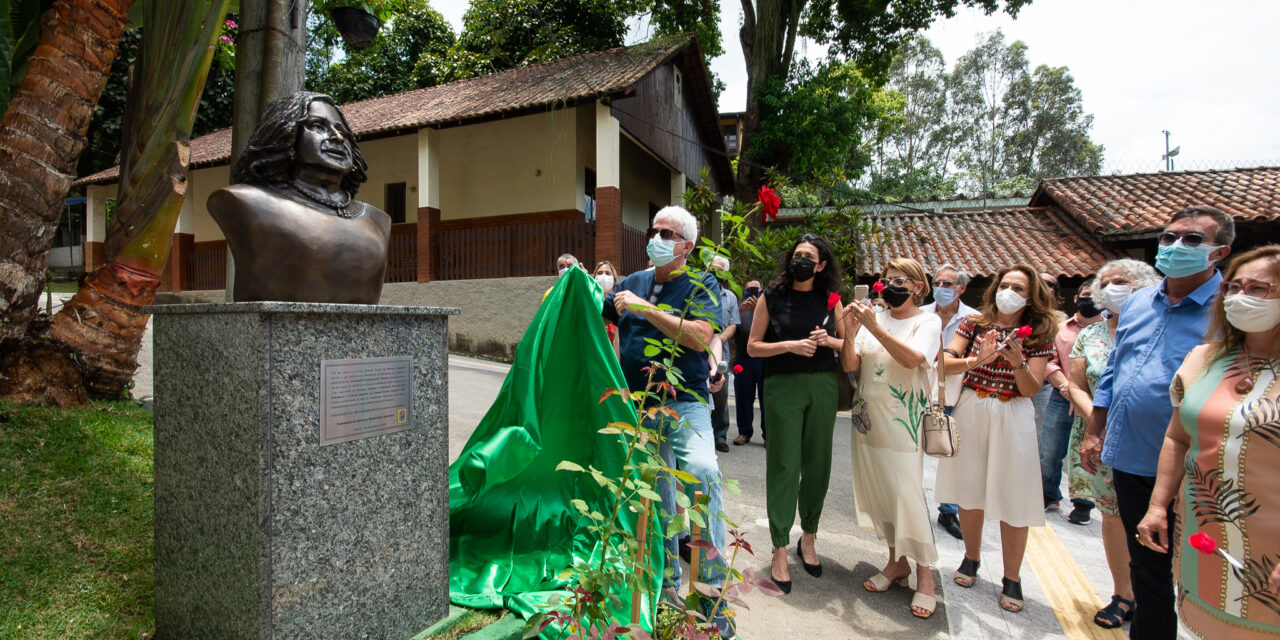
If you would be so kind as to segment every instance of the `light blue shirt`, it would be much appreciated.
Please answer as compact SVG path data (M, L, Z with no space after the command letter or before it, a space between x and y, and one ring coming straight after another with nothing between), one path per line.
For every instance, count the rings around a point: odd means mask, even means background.
M1093 396L1093 406L1108 408L1106 431L1102 460L1113 468L1129 474L1151 477L1156 475L1160 451L1172 413L1169 389L1173 376L1191 349L1203 342L1208 322L1208 314L1222 281L1221 273L1215 271L1214 276L1172 307L1165 293L1166 281L1134 292L1122 307L1112 353Z
M720 334L730 326L739 325L741 322L737 297L730 287L725 286L721 288L720 323ZM722 359L727 362L731 359L729 340L722 343Z

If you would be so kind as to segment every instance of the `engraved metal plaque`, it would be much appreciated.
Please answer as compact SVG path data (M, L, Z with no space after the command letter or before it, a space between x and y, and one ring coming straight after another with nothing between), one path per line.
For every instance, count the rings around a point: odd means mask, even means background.
M323 360L321 364L320 385L320 413L321 445L328 445L406 430L413 426L411 389L412 385L412 356L396 356L392 357Z

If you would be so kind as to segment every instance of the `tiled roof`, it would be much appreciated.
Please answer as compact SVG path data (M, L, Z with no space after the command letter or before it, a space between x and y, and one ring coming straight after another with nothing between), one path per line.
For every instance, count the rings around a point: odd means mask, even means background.
M1280 167L1259 167L1243 169L1077 177L1048 179L1041 183L1031 200L1033 206L1056 205L1074 216L1088 231L1110 236L1149 233L1164 226L1172 215L1184 207L1195 205L1212 205L1233 216L1237 222L1263 222L1280 220Z
M358 139L427 127L453 126L505 115L513 115L551 106L572 106L583 101L624 94L651 72L682 53L694 52L687 59L701 65L702 57L693 34L681 34L627 47L621 47L416 90L342 105L341 110ZM231 129L227 127L191 141L191 169L228 162L231 149ZM110 183L118 178L118 166L76 180L75 185ZM711 104L705 117L718 140L720 133L715 106Z
M950 263L963 268L973 275L988 276L1007 266L1022 262L1063 277L1091 275L1106 261L1124 256L1107 248L1095 237L1089 234L1066 213L1054 207L1026 207L1022 208L974 212L931 214L885 214L868 216L869 221L888 232L887 240L870 243L869 255L859 264L858 276L880 274L889 260L895 257L907 257L919 261L931 272L943 264Z

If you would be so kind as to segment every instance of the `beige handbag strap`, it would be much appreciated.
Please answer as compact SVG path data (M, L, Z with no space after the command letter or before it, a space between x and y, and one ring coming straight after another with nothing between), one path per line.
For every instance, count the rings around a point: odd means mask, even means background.
M935 365L937 372L937 401L934 403L940 407L945 407L945 368L943 364L943 345L940 338L938 354L935 361ZM928 369L927 362L921 364L917 369L917 376L920 382L920 389L927 389L929 386L927 376Z

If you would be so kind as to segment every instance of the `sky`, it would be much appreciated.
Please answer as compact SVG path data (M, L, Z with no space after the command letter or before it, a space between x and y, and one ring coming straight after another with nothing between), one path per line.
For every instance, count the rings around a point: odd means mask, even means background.
M955 18L937 22L925 35L941 50L949 67L985 34L1001 28L1008 42L1023 40L1031 65L1067 66L1082 94L1085 111L1094 115L1093 141L1105 146L1104 173L1164 170L1165 130L1170 131L1169 147L1180 147L1174 169L1202 169L1280 164L1280 39L1274 29L1280 22L1280 3L1269 0L1035 0L1020 11L1016 20L1003 13L987 16L980 11L961 8ZM737 33L741 12L739 0L721 0L721 31L727 53L712 61L711 68L727 85L718 105L721 112L745 110L746 74ZM433 5L458 31L469 0L432 0ZM800 41L796 48L814 59L825 54L820 46ZM633 25L628 44L645 40L651 36L642 25Z

